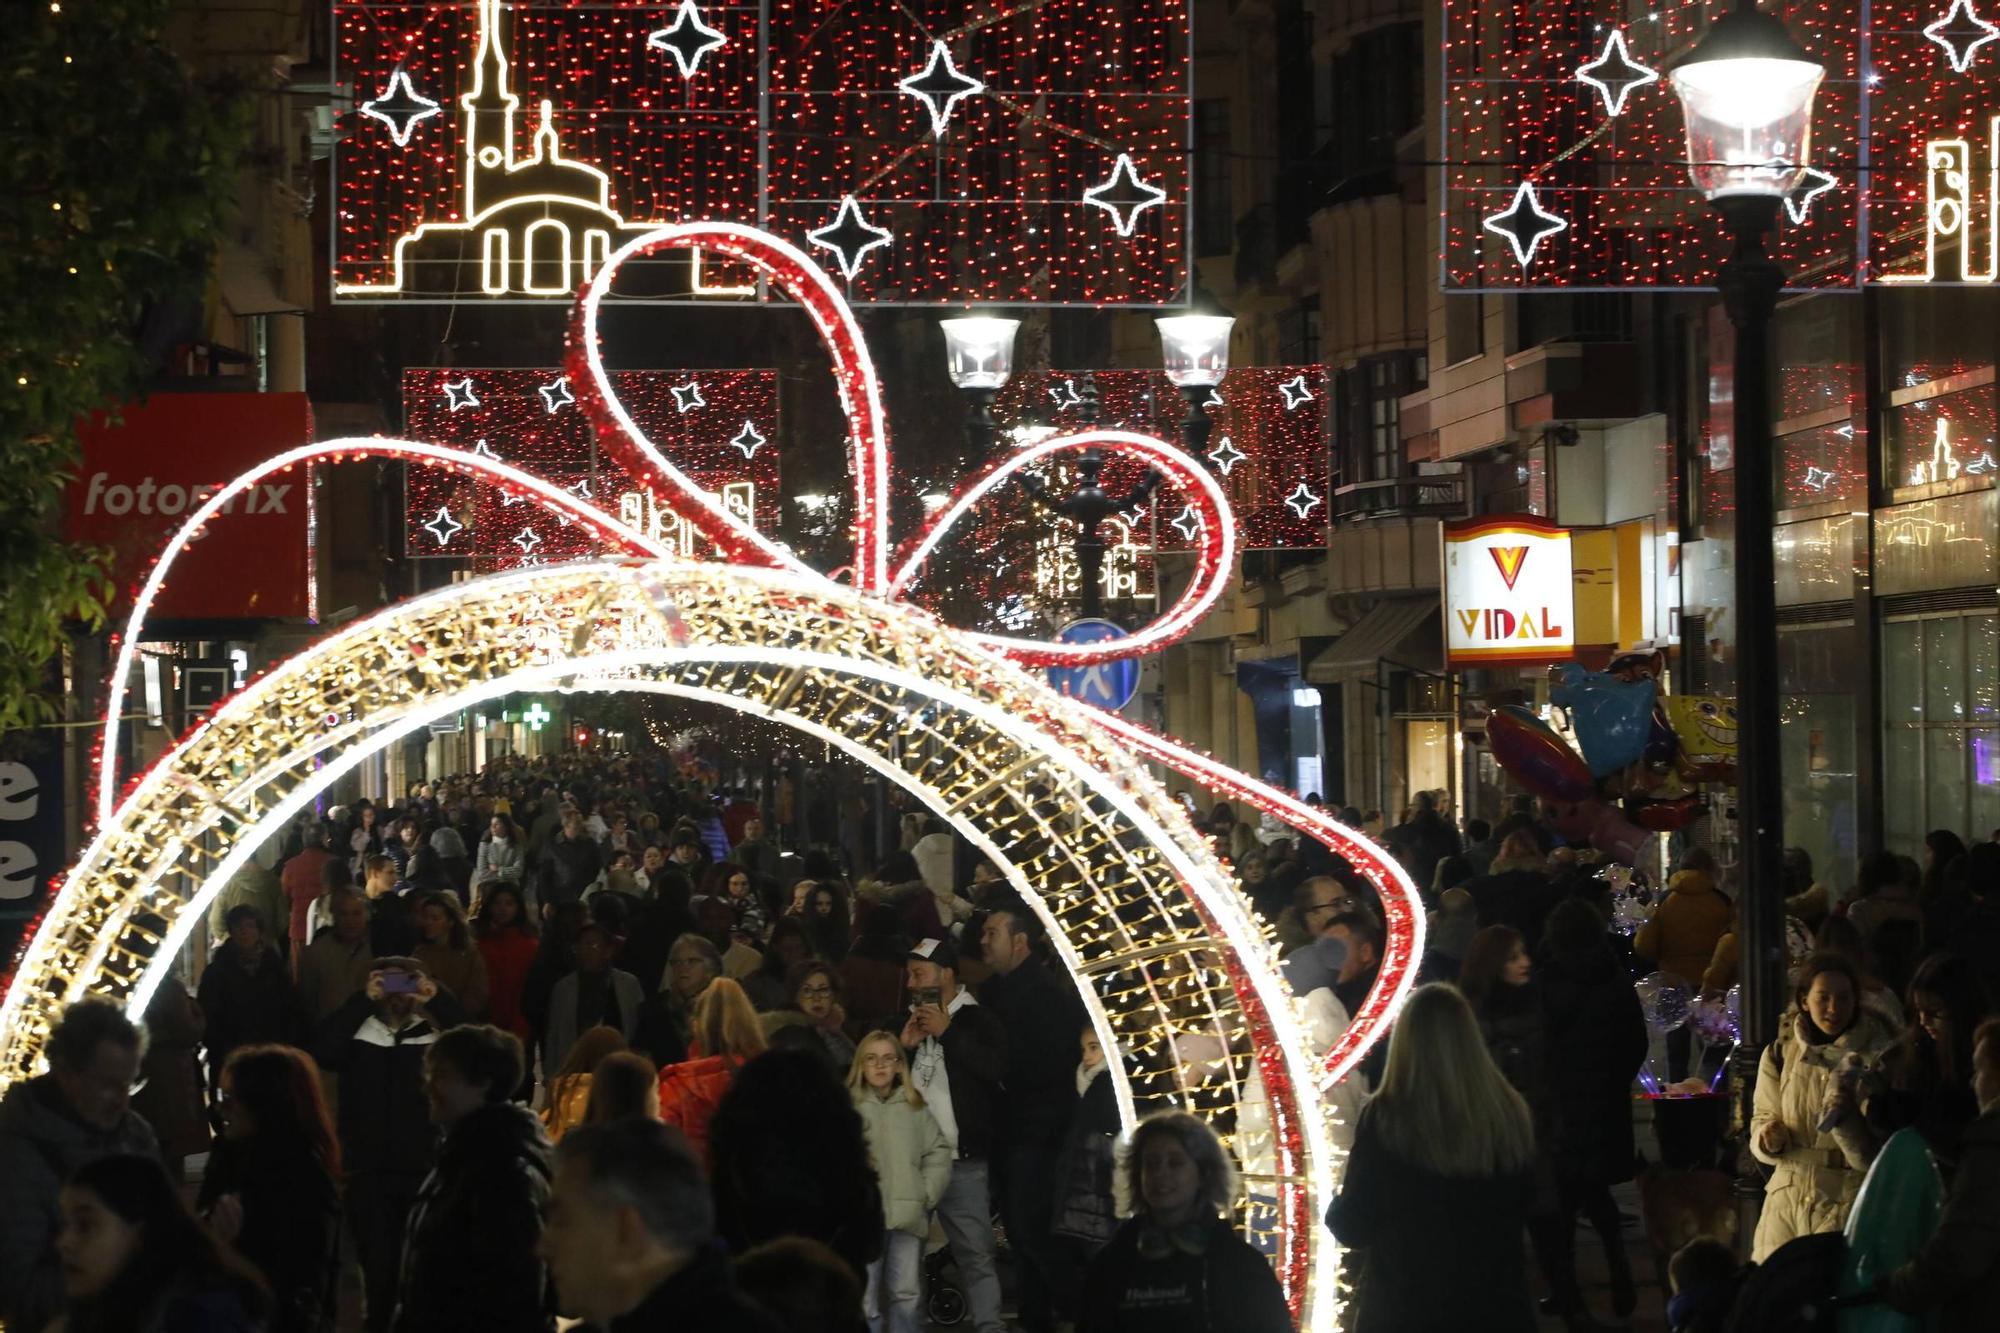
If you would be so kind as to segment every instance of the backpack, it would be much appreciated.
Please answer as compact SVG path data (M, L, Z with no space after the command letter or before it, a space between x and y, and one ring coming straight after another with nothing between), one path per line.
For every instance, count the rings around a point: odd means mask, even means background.
M1846 1263L1846 1239L1836 1232L1798 1237L1780 1247L1761 1264L1750 1267L1725 1325L1725 1333L1835 1333L1837 1317L1834 1301Z

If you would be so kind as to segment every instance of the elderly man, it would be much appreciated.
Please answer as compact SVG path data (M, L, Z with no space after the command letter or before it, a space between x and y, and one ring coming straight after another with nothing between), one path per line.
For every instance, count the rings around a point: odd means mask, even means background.
M557 1147L554 1182L540 1246L555 1284L559 1310L609 1333L663 1333L666 1329L727 1330L731 1333L778 1333L779 1325L736 1288L727 1258L716 1244L714 1206L702 1168L679 1131L650 1119L631 1119L570 1129Z

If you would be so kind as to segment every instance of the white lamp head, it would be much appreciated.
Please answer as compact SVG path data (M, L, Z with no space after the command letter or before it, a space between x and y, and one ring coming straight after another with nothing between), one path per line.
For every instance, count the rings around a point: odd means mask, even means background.
M1826 70L1802 49L1779 18L1756 9L1752 3L1742 3L1715 22L1691 54L1674 68L1669 77L1683 106L1691 179L1709 200L1735 196L1784 196L1792 190L1808 161L1813 98Z
M999 389L1011 378L1014 339L1020 323L1016 319L982 316L968 316L939 320L946 338L948 371L953 384L962 389Z
M1178 387L1213 387L1222 381L1228 369L1230 332L1234 322L1233 316L1181 315L1155 319L1162 343L1164 368L1170 381Z

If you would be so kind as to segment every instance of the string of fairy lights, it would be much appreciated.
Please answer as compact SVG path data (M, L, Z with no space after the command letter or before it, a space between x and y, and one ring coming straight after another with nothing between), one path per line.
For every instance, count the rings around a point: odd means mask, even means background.
M504 460L642 526L683 556L708 555L713 551L627 470L598 450L594 430L561 369L415 368L404 371L403 390L406 429L413 436ZM722 496L761 531L776 532L780 520L779 377L771 370L616 371L612 383L644 429L702 488ZM410 472L406 489L406 550L414 557L468 559L482 573L603 553L606 548L585 529L536 505L524 504L520 492L480 477L419 468Z
M1448 288L1712 287L1727 243L1686 176L1683 120L1664 72L1699 39L1709 9L1600 0L1494 5L1446 0L1442 108L1443 278ZM1866 281L1952 279L1925 256L1932 223L1931 145L1966 142L1977 183L1971 194L1984 227L1999 193L1988 187L2000 142L1990 88L2000 51L2000 6L1982 0L1819 0L1768 6L1828 71L1814 102L1809 168L1787 202L1773 250L1793 286L1838 288Z
M337 77L358 90L336 142L335 294L367 299L547 298L575 287L529 232L535 224L567 229L584 277L594 265L589 232L603 233L602 251L661 221L707 216L754 220L836 260L856 300L904 302L1166 303L1179 299L1187 274L1188 2L1143 0L1108 8L1088 0L1042 0L993 10L968 4L832 8L786 0L574 3L338 0L334 6ZM667 299L739 298L747 272L722 265L668 279L646 293ZM486 263L476 284L457 271L474 257Z

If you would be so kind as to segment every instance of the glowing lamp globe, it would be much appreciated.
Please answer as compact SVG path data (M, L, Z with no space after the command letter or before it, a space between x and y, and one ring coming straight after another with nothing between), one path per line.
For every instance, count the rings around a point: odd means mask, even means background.
M1808 160L1813 98L1826 70L1803 50L1779 19L1744 2L1715 22L1691 54L1669 76L1684 110L1690 173L1694 184L1710 201L1739 196L1783 197L1794 188Z
M1156 323L1162 342L1164 368L1168 378L1178 388L1212 387L1221 383L1228 369L1230 332L1235 320L1230 316L1184 315L1158 318Z
M1011 377L1014 339L1019 326L1019 320L997 317L970 316L939 320L946 338L948 373L954 385L962 389L1000 389Z

